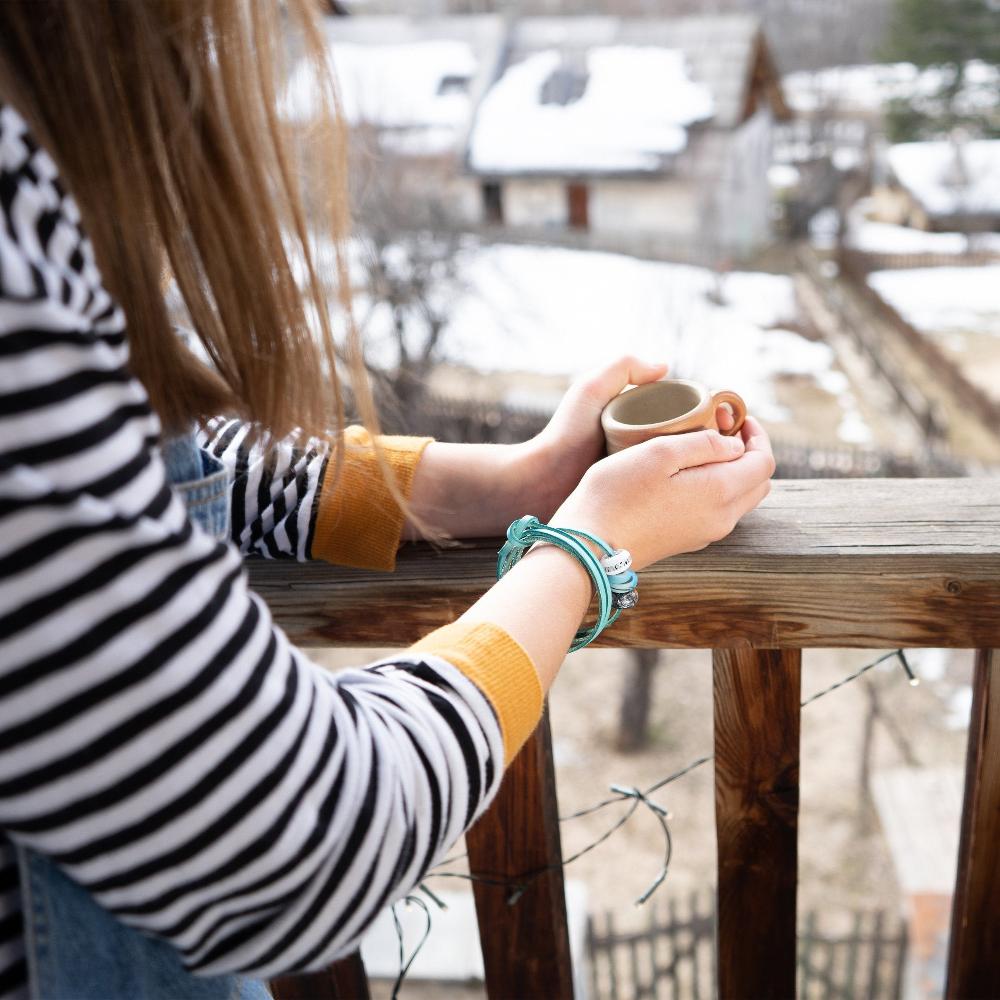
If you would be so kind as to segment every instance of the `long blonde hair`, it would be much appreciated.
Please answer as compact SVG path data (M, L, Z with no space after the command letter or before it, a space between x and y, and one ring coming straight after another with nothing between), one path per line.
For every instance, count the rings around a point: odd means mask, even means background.
M295 427L320 435L343 428L345 408L329 311L329 275L320 274L310 244L310 231L326 230L339 248L349 228L345 132L328 69L315 0L252 0L3 0L0 4L0 91L27 119L54 156L78 204L107 285L124 308L128 324L132 371L143 382L167 433L189 429L192 422L225 412L246 417L280 437ZM328 181L318 199L311 192L308 225L303 196L303 164L277 111L287 33L281 18L289 17L306 55L315 65L323 107L308 130L309 156L323 163ZM344 353L357 410L371 430L377 421L349 308L349 285L342 253L336 253L335 279L345 319ZM198 362L174 333L160 288L165 266L174 277L194 328L214 365Z

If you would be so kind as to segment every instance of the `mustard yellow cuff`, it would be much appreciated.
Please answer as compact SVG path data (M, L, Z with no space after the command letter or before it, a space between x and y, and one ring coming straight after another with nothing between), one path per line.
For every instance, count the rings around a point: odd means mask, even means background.
M393 497L379 467L372 437L363 427L351 426L344 431L344 453L339 475L333 488L327 488L326 475L333 476L333 460L329 464L320 488L311 552L312 556L332 563L361 568L381 570L393 570L405 520L403 511ZM409 499L414 473L425 448L432 438L393 436L380 436L378 440L389 468L404 499Z
M505 630L491 623L452 623L434 631L410 647L410 651L430 653L448 661L475 683L492 704L497 714L503 734L506 764L510 763L540 720L543 706L543 694L536 669L529 655Z

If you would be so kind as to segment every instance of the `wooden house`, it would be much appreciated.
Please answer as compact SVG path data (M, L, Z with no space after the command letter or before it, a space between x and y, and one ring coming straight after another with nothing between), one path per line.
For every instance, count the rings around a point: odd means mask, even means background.
M511 24L501 73L477 105L467 153L467 168L481 183L484 221L551 234L574 230L592 233L595 244L714 258L744 255L769 238L771 198L767 179L773 122L789 116L766 41L756 18L744 15L714 15L663 20L604 17L522 18Z
M551 238L585 234L593 246L713 260L745 254L770 237L771 196L767 178L773 122L789 115L758 19L738 14L662 19L602 17L546 17L506 19L492 15L425 18L370 16L329 18L325 24L346 118L357 130L375 138L368 170L394 170L411 191L446 202L451 216L467 226L494 225ZM289 118L308 121L310 106L306 64L291 73L286 102Z

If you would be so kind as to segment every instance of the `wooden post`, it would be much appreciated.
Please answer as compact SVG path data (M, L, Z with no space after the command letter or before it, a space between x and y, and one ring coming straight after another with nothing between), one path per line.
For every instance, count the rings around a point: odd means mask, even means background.
M718 858L718 970L720 999L747 997L765 1000L796 996L796 914L801 652L793 650L716 649L713 654L717 846Z
M979 650L975 670L969 730L965 794L959 847L958 870L954 898L946 995L950 1000L1000 996L1000 822L1000 649Z
M568 1000L573 997L573 979L565 901L555 781L548 714L508 769L494 804L466 835L471 873L488 878L516 882L519 876L548 867L547 872L534 879L514 905L507 905L513 888L473 882L484 962L487 993L491 1000Z
M359 952L355 952L345 958L334 963L324 971L288 976L273 980L268 984L275 1000L369 1000L370 996L366 972Z

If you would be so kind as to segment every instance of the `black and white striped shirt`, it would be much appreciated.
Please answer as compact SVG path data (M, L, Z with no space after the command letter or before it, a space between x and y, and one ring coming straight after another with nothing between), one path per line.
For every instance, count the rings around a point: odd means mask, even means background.
M240 553L309 558L314 501L324 476L325 450L317 444L279 446L268 460L243 445L246 428L220 420L203 437L237 472L233 498L233 544L218 543L194 527L168 485L158 449L158 424L141 385L128 373L124 316L103 287L74 202L60 187L52 159L36 146L18 113L0 104L0 861L0 998L21 997L25 986L19 884L11 844L17 841L49 856L124 922L171 942L197 973L236 971L259 977L323 965L351 949L382 905L404 894L479 814L499 782L504 752L498 716L478 687L439 656L410 654L332 675L312 664L273 624L267 608L248 588Z

